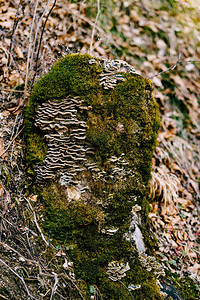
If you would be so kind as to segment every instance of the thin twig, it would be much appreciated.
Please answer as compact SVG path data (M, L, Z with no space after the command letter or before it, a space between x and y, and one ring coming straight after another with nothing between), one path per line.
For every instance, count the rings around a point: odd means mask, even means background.
M54 293L57 287L58 281L59 283L58 276L56 273L52 272L53 273L55 282L52 289L51 294L50 300L54 299L53 298Z
M103 298L100 291L96 285L94 285L96 292L97 290L97 295L99 296L98 299L100 296L100 300L103 300Z
M123 282L119 280L119 281L127 290L131 296L132 299L134 300L134 298L132 294Z
M151 79L160 75L168 71L173 70L177 67L178 63L179 64L189 63L200 62L200 60L187 60L183 61L179 60L177 62L165 70L158 73L150 77L147 78L150 79Z
M22 277L16 272L8 265L1 259L0 258L0 262L6 267L15 275L19 278L22 282L29 297L36 300L40 300L37 298L36 298L30 294L30 292L25 282L23 277Z
M93 48L92 50L92 48L94 36L95 30L97 23L100 12L100 0L97 0L97 13L94 25L92 31L91 39L90 44L90 50L89 52L90 56L92 53Z
M38 49L36 59L35 68L34 66L35 71L32 82L32 86L33 86L35 79L38 66L39 53L40 51L42 40L46 24L50 15L54 8L56 4L56 1L58 0L54 0L54 2L51 8L48 13L43 26L40 38Z
M74 280L73 280L66 274L62 274L64 278L66 278L74 285L80 296L83 300L85 300L85 298L83 296L81 291L75 283Z
M33 48L30 61L30 66L32 66L33 58L36 45L37 38L39 30L39 29L41 26L41 22L44 16L45 15L48 8L50 4L51 0L48 0L45 8L38 22L37 27L35 33L34 41L33 44Z
M31 263L38 265L39 263L37 261L30 259L28 259L23 255L13 248L7 244L3 242L0 242L0 245L7 249L8 251L8 249L12 251L18 255L19 257L23 258L26 262Z
M24 95L24 100L26 96L28 82L29 74L29 66L30 56L32 48L32 34L35 20L36 16L37 9L39 0L37 0L35 6L35 8L32 21L30 33L29 44L27 57L26 74L25 82Z
M31 210L33 214L34 220L35 223L37 228L40 233L43 240L46 244L47 245L49 245L49 241L48 243L44 236L40 227L39 226L38 221L37 223L37 218L34 210L30 203L30 201L26 198L25 198L28 203L29 207Z
M9 300L9 299L1 294L0 295L0 299L5 300Z
M24 125L21 129L14 137L10 142L7 147L0 155L1 158L2 156L2 155L6 153L12 144L14 140L18 137L23 130L24 129Z
M16 15L14 21L11 35L10 40L9 54L8 61L8 66L10 65L10 61L11 53L13 45L13 39L14 33L17 27L19 20L19 8L21 4L21 0L18 5Z
M0 91L5 92L17 92L24 93L24 90L21 91L13 89L4 89L0 88Z
M20 127L21 126L23 121L22 116L20 116L19 119L18 124L16 130L16 134L17 134ZM10 158L10 161L12 161L13 150L14 148L14 143L12 146ZM13 127L13 130L11 138L12 140L12 136L13 138L16 122ZM18 118L19 114L19 112L16 116L15 122L17 118Z

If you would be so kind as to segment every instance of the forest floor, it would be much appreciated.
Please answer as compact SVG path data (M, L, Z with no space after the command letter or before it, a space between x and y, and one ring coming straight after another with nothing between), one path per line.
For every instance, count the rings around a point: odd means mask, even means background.
M151 212L149 216L152 223L152 229L159 243L158 258L171 273L174 281L187 275L192 279L196 288L196 298L185 298L198 300L200 279L200 205L199 201L200 163L200 52L200 0L166 0L162 1L138 0L131 1L107 0L70 1L64 0L6 1L0 0L0 110L0 170L1 174L0 191L1 198L0 207L1 220L0 227L0 247L2 254L0 265L20 281L25 293L32 297L33 291L28 290L28 283L23 281L25 267L19 264L38 265L33 257L41 246L45 254L49 246L55 253L55 261L46 266L44 257L41 258L43 265L41 281L45 293L53 295L56 289L56 276L59 264L66 267L65 274L62 278L63 284L67 284L74 288L81 298L81 292L71 277L65 256L59 261L62 256L62 247L50 247L50 242L43 236L37 221L41 216L34 211L38 196L25 194L25 176L23 132L23 110L27 103L33 85L41 75L45 74L57 59L69 53L88 53L97 57L126 60L143 76L151 79L155 87L154 95L159 105L161 117L161 127L159 132L157 146L153 157L152 178L150 183L151 197ZM1 291L1 276L0 278L0 299L10 299L8 288ZM34 227L41 237L41 241L34 242L36 233L30 230ZM30 278L34 277L35 271L31 271Z

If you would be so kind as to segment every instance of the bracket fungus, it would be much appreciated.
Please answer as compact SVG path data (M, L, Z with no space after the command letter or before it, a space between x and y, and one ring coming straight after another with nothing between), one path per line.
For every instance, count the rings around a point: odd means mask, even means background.
M130 270L130 267L128 263L121 263L114 261L110 263L109 262L107 272L109 275L109 279L111 279L113 281L118 281L125 277L128 270Z
M35 126L40 128L45 133L44 137L47 142L47 152L43 164L37 166L36 169L37 178L39 181L43 181L47 179L52 179L56 177L56 175L61 175L61 182L70 184L73 183L73 177L77 172L81 172L85 170L84 163L87 161L86 156L87 152L93 153L91 148L85 142L84 144L87 126L85 122L77 119L77 114L78 110L88 109L88 107L81 106L81 101L76 97L72 98L68 97L64 100L60 101L53 100L42 104L39 108L36 114Z
M146 275L146 257L138 259L138 253L148 249L148 253L153 254L154 250L153 240L150 234L148 216L148 198L149 190L148 185L151 174L152 155L155 148L158 129L160 124L158 107L152 95L153 86L149 80L139 75L132 66L120 60L109 60L94 58L90 55L76 54L69 54L57 62L48 73L38 80L31 93L30 100L25 112L25 125L27 172L31 181L30 187L31 192L38 195L38 200L43 204L44 212L43 230L57 243L64 243L70 250L70 256L73 260L76 277L81 279L82 285L86 298L89 294L87 287L94 284L98 287L105 299L126 299L129 292L117 284L114 279L124 279L127 286L137 282L144 299L161 299L155 276L149 274L143 287L143 280ZM145 286L151 287L152 294L148 296ZM135 232L135 228L140 234L140 242ZM126 264L113 263L117 261L126 261ZM108 262L114 262L109 265L109 272L107 268ZM124 278L128 269L128 276Z
M119 81L124 81L125 79L120 73L128 73L133 74L137 73L133 67L124 61L120 60L108 60L104 59L98 60L93 58L88 62L91 64L95 63L98 64L103 67L104 72L101 74L100 75L100 83L103 87L105 89L114 88Z

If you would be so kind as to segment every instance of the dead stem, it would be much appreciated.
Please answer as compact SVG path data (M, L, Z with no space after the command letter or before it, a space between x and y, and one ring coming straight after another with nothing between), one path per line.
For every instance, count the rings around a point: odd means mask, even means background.
M41 26L41 23L43 18L46 13L49 6L51 2L51 0L48 0L45 8L38 22L37 27L35 33L35 35L33 45L33 49L31 54L30 65L31 66L33 65L33 61L34 53L36 46L38 33Z
M100 0L97 0L97 13L94 25L92 31L91 39L90 44L90 49L89 54L91 55L93 50L93 46L92 48L94 36L95 30L97 23L100 12Z
M37 0L35 5L35 9L34 12L31 26L29 42L28 51L27 59L26 70L25 84L24 93L24 100L26 97L27 88L29 75L30 66L31 68L29 61L30 63L30 56L32 49L32 36L34 24L36 16L37 9L39 0Z
M48 19L56 4L56 1L58 0L54 0L54 2L46 17L42 30L39 42L38 50L37 52L35 66L35 71L32 82L32 86L31 87L35 84L34 83L36 75L38 63L39 56L41 45L44 32L45 27Z

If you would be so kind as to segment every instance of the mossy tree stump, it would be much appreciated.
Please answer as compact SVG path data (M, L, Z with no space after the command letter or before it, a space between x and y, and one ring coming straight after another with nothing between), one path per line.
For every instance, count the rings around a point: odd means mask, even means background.
M159 288L156 283L157 266L147 267L147 258L154 253L155 240L150 236L148 218L148 199L149 189L148 185L151 173L152 155L155 147L157 134L160 122L159 117L158 107L152 95L152 86L150 81L136 73L132 67L120 61L110 61L95 59L89 55L71 54L59 60L45 76L40 79L34 87L25 114L25 121L27 152L27 172L31 180L31 193L38 193L38 198L44 206L44 221L42 225L46 233L57 243L68 245L71 250L69 254L74 263L75 277L82 279L80 288L84 291L86 299L90 299L89 286L97 286L104 299L130 299L130 294L125 287L136 285L141 287L132 292L135 299L160 299Z

